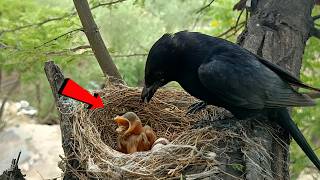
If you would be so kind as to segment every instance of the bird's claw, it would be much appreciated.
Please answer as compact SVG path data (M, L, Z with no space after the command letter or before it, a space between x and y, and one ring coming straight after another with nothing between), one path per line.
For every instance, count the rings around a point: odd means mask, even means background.
M197 102L189 106L188 109L187 114L194 114L199 111L203 109L207 106L207 103L203 101L199 102Z

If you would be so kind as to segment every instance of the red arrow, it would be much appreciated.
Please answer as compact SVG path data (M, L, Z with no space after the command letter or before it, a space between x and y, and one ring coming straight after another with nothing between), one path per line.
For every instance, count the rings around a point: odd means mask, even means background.
M60 88L58 93L64 96L83 102L87 104L89 104L88 109L90 109L103 108L104 106L103 102L101 98L98 94L95 93L93 97L86 89L85 89L72 80L68 78L66 78Z

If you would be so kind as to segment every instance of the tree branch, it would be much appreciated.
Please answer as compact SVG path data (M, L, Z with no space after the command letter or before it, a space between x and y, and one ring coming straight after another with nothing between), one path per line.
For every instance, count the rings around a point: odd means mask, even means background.
M5 49L9 47L5 44L1 42L0 43L0 49Z
M316 38L320 39L320 30L314 27L313 26L310 30L310 36L316 37Z
M9 29L0 31L0 35L4 34L5 33L14 32L28 28L36 26L41 26L45 24L53 21L57 21L62 20L68 17L70 17L76 15L76 12L75 12L59 17L51 18L41 21L37 23L29 24L21 26L19 26L13 29Z
M73 138L72 129L73 120L74 116L72 112L75 108L75 104L66 97L59 95L58 92L65 78L59 67L52 61L47 61L44 66L44 70L51 88L52 92L60 118L60 127L62 138L62 146L64 151L66 162L66 168L64 172L64 180L74 180L78 179L74 174L74 170L78 171L78 173L82 173L83 169L80 164L79 160L76 157L76 153L78 152L76 147L77 143Z
M237 11L244 10L246 6L246 1L248 0L241 0L236 4L234 5L233 10L239 10Z
M69 49L69 51L75 52L79 50L88 49L92 47L89 45L82 45L74 48Z
M238 33L239 31L242 27L244 27L245 24L243 23L241 24L239 24L241 25L237 27L239 28L236 27L234 32L231 34L227 36L226 35L226 39L227 39L235 35L236 35L237 31Z
M67 35L74 33L74 32L83 31L83 28L76 28L78 29L74 29L67 32L58 36L53 39L50 40L46 42L41 45L35 47L34 49L36 49L46 45L47 44L57 40Z
M82 46L73 47L75 48L64 49L60 51L56 51L46 52L45 54L49 56L52 55L63 55L68 52L76 52L80 50L92 49L91 48L91 46L89 45L80 45ZM81 55L83 53L82 51Z
M28 28L29 28L37 26L41 26L50 22L55 21L59 21L69 17L71 17L77 14L76 10L75 12L70 13L62 16L61 17L57 17L46 19L37 23L27 24L28 25L19 26L13 29L9 29L0 31L0 35L4 34L5 33L10 33L14 32ZM119 0L115 1L106 3L99 3L99 4L94 6L90 8L92 10L102 6L109 6L122 2L127 1L128 0Z
M114 82L118 82L123 83L122 78L110 55L102 38L98 28L94 20L90 9L87 0L73 0L75 6L86 36L89 42L95 56L101 68L101 69L106 77L111 77L110 80ZM120 2L120 0L119 1L116 2Z
M88 50L81 53L82 55L85 52L89 52L88 48L89 50L90 48L90 52L92 52L91 50L91 46L89 45L81 45L76 47L65 49L63 49L59 51L53 51L45 52L43 53L49 56L59 56L64 55L69 52L74 52L74 53L81 50ZM114 58L124 58L135 57L139 57L139 56L143 57L148 55L148 53L141 53L123 54L114 54L110 53L112 54ZM19 51L26 51L26 50L14 48L15 47L4 47L4 49L13 49ZM94 54L89 54L92 55Z
M100 3L90 8L92 10L102 6L108 6L116 4L121 2L128 1L126 0L118 0L114 1L105 3Z
M246 20L241 22L240 24L239 22L241 17L245 9L242 9L238 17L237 16L236 24L228 29L228 30L217 36L217 37L221 37L227 34L233 30L234 30L234 32L226 37L227 38L228 38L236 34L245 24L247 20L246 18Z
M199 13L211 6L211 4L216 0L211 0L208 4L204 6L197 11L196 12L197 15Z
M145 53L134 53L132 54L128 54L120 55L122 54L116 55L114 55L112 56L116 58L129 57L144 56L146 56L149 54Z
M27 175L23 175L20 168L18 166L19 161L21 153L21 150L18 155L17 159L13 158L11 164L10 168L4 171L3 174L0 175L0 179L5 180L13 180L11 179L20 180L25 180L25 178L23 178Z
M237 27L239 23L241 17L245 9L243 9L240 13L236 21L235 27L235 31L237 31Z
M197 14L196 12L197 16L193 24L192 29L192 30L195 29L195 26L196 28L198 21L199 23L200 17L203 15L200 13ZM206 3L206 0L205 2L204 0L202 5L203 7Z
M235 30L232 34L227 37L229 37L236 34L244 25L245 22L244 21L240 23L233 26L221 34L216 37L221 37L227 34L233 30Z
M313 21L315 21L319 19L320 19L320 15L317 15L313 17Z

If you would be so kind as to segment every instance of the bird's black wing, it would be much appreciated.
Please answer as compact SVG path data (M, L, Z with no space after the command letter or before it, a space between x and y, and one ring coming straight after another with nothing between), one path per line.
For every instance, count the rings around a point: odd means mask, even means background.
M200 66L198 70L198 75L201 82L213 95L226 103L233 106L250 109L275 108L279 107L300 106L307 106L314 105L314 103L310 98L295 91L288 83L283 80L273 71L263 64L256 60L254 56L248 56L245 54L235 54L233 52L212 56L208 61Z
M320 89L318 88L313 87L304 83L297 78L293 76L293 75L288 72L284 70L280 67L278 65L274 64L273 63L262 58L257 56L257 59L266 66L276 73L283 79L285 80L290 84L294 86L301 87L306 89L318 91L320 92Z

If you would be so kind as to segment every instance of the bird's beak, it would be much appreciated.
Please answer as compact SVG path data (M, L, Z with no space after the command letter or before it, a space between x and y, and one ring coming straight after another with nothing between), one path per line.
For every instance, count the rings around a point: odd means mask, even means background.
M128 119L121 116L118 116L114 118L114 120L118 125L123 126L129 126L129 120Z
M154 84L148 87L145 85L142 91L141 96L142 101L146 102L145 103L149 102L157 90L160 86L159 83L154 83Z
M130 127L130 123L128 119L121 116L116 116L118 117L114 118L114 121L117 123L118 127L116 130L116 132L120 134L124 134L124 132L126 132Z

